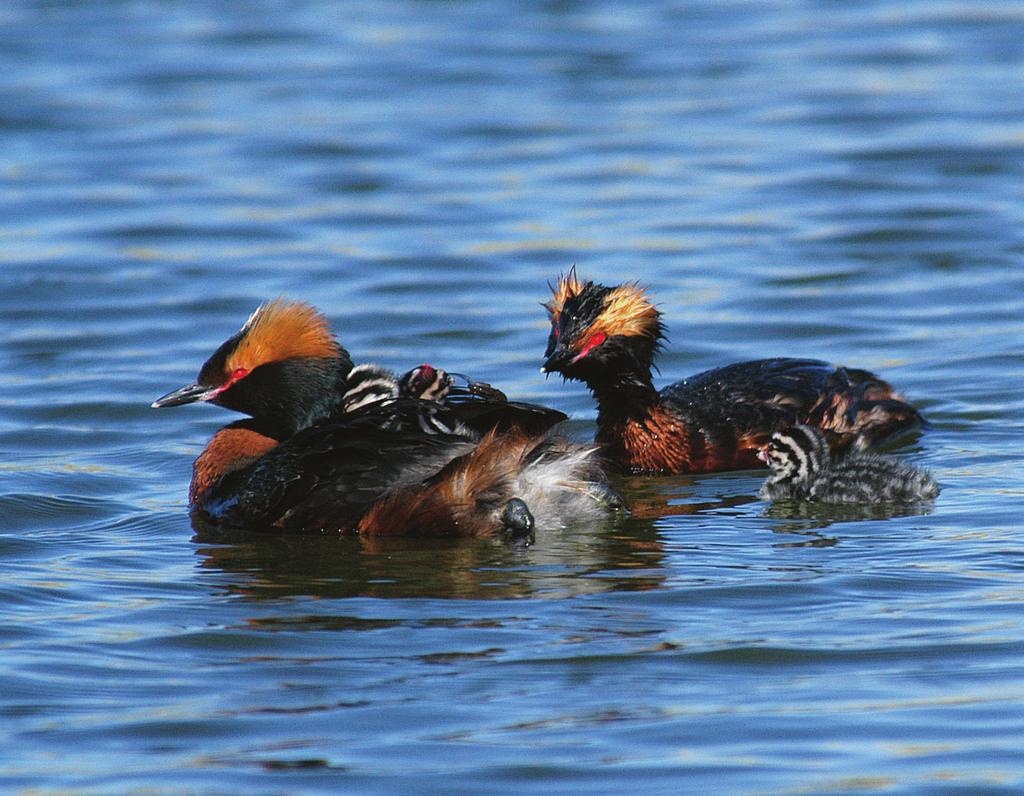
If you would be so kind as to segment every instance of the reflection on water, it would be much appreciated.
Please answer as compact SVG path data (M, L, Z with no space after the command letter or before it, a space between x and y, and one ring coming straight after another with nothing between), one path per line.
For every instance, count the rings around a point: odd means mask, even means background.
M634 476L622 477L616 482L623 494L628 495L628 503L631 517L637 519L653 519L665 517L721 512L728 515L728 509L739 508L760 499L755 494L727 494L730 488L746 489L749 478L730 474L714 479L698 476L671 476L652 478ZM721 484L716 491L710 492L705 488L705 484Z
M775 501L765 511L764 516L775 519L801 519L819 521L822 528L834 522L844 522L864 520L884 520L896 517L924 516L931 513L934 506L930 503L835 504L794 501Z
M599 526L574 527L547 533L532 545L501 539L467 539L361 538L351 535L257 535L197 527L196 552L204 568L216 569L231 576L223 588L251 599L273 599L289 595L314 595L325 599L361 596L410 598L415 597L471 599L558 598L616 590L643 590L657 587L660 583L657 535L652 523L643 528L631 522L629 534L617 531L614 519ZM635 552L643 550L643 571L638 573Z
M678 476L655 479L629 476L615 482L632 506L629 516L612 518L598 526L580 526L544 533L530 544L504 538L472 539L365 538L357 535L311 534L285 536L218 529L193 518L195 548L203 567L231 576L221 585L228 593L261 600L300 595L322 598L379 597L504 600L516 598L554 599L612 591L634 591L658 588L666 580L667 555L659 520L701 515L713 521L733 517L763 517L774 521L763 526L784 538L769 541L776 547L830 547L842 543L842 525L931 514L932 506L924 504L837 505L791 501L766 502L751 494L722 494L731 486L746 487L764 477L761 472L713 477Z

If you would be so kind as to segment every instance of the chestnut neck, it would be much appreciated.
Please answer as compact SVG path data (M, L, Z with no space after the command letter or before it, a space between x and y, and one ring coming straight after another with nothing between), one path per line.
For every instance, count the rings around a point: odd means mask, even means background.
M202 501L207 492L229 473L247 466L278 445L279 441L267 428L249 418L226 426L215 434L194 463L193 474L189 490L189 506L194 507Z

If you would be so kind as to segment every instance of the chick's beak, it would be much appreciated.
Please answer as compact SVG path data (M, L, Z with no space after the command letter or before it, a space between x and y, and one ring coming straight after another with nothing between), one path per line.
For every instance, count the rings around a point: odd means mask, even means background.
M163 408L183 405L196 402L207 401L215 397L221 391L216 387L210 387L198 384L190 384L173 391L159 398L151 404L151 408Z
M769 452L767 448L763 448L757 451L757 458L766 464L770 464L770 457Z

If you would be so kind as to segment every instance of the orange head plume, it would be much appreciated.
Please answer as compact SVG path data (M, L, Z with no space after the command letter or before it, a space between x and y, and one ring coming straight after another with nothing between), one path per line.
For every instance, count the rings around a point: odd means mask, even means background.
M608 337L619 335L629 337L646 337L656 341L661 337L663 329L660 320L660 313L647 294L646 290L635 281L618 286L605 296L602 310L590 327L590 334L601 332Z
M580 294L586 286L578 280L575 265L570 268L569 273L559 276L557 283L554 287L549 282L548 286L553 295L552 299L542 305L547 309L553 324L557 324L558 318L567 300Z
M203 365L196 382L169 393L153 403L155 409L197 402L212 402L247 414L258 419L270 419L280 428L293 432L332 412L340 399L340 389L352 365L348 352L334 338L327 319L312 306L304 302L279 298L260 305L237 333L223 343Z
M254 311L233 340L237 341L224 359L224 371L229 374L238 370L252 370L261 365L298 357L330 359L340 357L341 348L332 333L327 319L313 306L301 301L278 298L261 305Z
M660 313L643 288L636 281L610 287L589 281L582 283L572 269L552 290L554 299L545 305L551 316L551 328L542 372L559 372L568 378L577 378L591 383L601 380L615 380L619 383L639 379L649 379L649 372L664 332Z

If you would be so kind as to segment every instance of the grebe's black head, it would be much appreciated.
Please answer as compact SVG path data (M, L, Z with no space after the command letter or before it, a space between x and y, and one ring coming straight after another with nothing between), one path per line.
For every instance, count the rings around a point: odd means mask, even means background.
M338 407L345 378L352 366L348 353L335 339L324 316L305 302L278 299L262 305L251 315L240 331L224 342L202 366L196 382L164 395L152 404L155 409L197 402L209 402L244 413L269 424L287 436L329 415Z
M584 381L592 386L603 384L649 384L653 360L664 334L659 312L641 287L635 283L609 287L591 282L581 283L573 269L552 288L553 299L544 305L550 316L551 328L542 372L559 372L566 378Z

